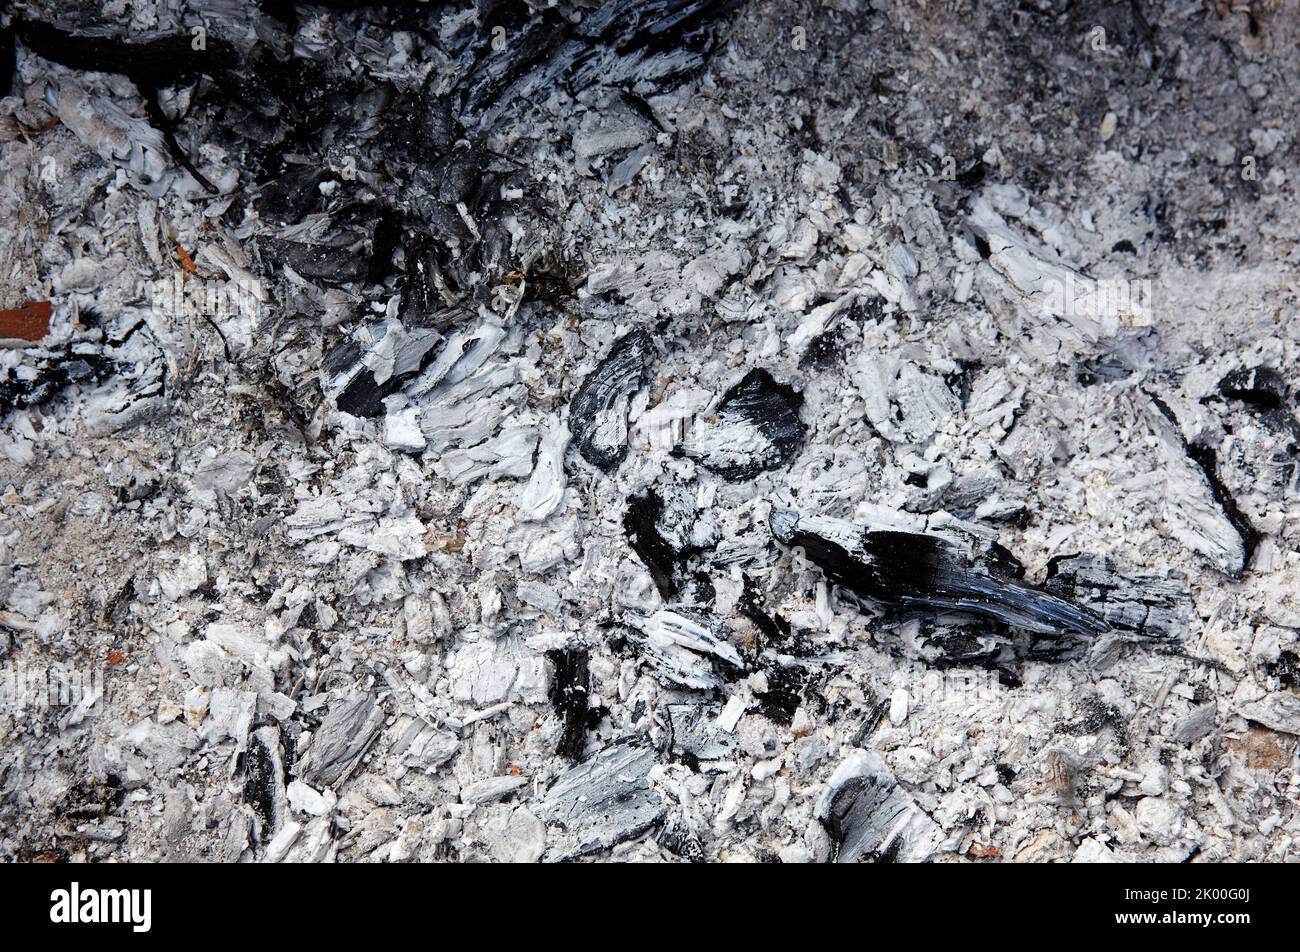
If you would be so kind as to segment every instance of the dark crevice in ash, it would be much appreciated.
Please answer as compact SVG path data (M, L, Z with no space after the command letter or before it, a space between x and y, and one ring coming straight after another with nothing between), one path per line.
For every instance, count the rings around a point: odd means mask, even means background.
M1159 411L1172 425L1172 430L1190 460L1195 463L1202 473L1211 492L1212 497L1240 538L1244 552L1240 568L1226 573L1233 577L1240 576L1249 567L1253 554L1263 537L1241 510L1232 494L1219 477L1217 454L1213 448L1207 445L1189 442L1182 434L1181 426L1174 411L1166 402L1156 395L1148 394Z

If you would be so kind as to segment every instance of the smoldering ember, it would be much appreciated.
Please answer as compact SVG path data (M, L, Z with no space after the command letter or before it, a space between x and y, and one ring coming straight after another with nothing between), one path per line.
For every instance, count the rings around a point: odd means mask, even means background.
M1300 858L1300 575L1297 450L1300 20L1274 0L1003 0L473 0L387 3L201 0L19 0L3 16L0 127L0 664L50 683L69 671L102 673L78 704L25 703L0 709L0 859L26 861L1276 861Z

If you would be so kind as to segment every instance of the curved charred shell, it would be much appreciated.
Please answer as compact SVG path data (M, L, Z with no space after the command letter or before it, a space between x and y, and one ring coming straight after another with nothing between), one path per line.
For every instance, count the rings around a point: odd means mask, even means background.
M1072 634L1094 636L1111 630L1104 619L1063 599L997 574L1000 562L982 557L946 538L921 533L863 528L836 519L807 517L789 509L773 509L768 523L775 538L786 546L799 547L831 580L869 601L941 611L959 611L989 617L1018 628L1045 635Z
M637 328L617 341L607 356L583 382L572 402L569 425L579 452L588 462L607 472L617 468L627 454L627 412L631 398L644 384L647 372L654 358L653 343L647 331Z
M717 408L715 421L698 436L682 446L683 454L697 459L702 466L730 481L750 479L765 471L785 466L796 456L803 442L806 429L798 417L803 398L790 386L776 382L766 370L754 369L726 393Z

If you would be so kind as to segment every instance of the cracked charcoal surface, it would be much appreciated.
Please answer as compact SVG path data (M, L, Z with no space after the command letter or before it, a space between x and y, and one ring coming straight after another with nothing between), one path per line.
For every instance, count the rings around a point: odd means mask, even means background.
M277 861L1275 861L1300 856L1300 643L1296 143L1300 26L1281 4L699 0L588 0L320 5L19 0L0 21L0 311L51 315L45 337L0 345L0 859ZM70 704L16 704L11 686L30 674L80 678Z

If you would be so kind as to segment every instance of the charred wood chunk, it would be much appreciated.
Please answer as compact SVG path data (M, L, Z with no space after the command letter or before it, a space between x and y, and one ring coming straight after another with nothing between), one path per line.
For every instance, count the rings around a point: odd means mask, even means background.
M1293 442L1300 441L1300 425L1291 408L1286 380L1277 370L1266 367L1236 370L1224 376L1218 384L1219 393L1226 399L1242 403L1273 431L1289 434Z
M70 345L62 351L42 359L36 367L35 372L26 377L0 375L0 420L13 411L37 407L58 396L65 389L75 384L93 385L104 381L118 371L118 364L101 353L76 347Z
M646 831L662 820L666 813L665 801L650 782L649 773L658 762L654 748L630 739L613 743L562 773L537 805L538 816L552 828L548 833L548 860L572 859L598 852Z
M557 749L559 755L575 762L580 759L585 749L587 731L598 723L604 712L603 708L592 708L589 703L590 693L589 654L586 649L577 648L548 651L547 656L556 669L549 696L552 706L563 721L563 731Z
M743 590L736 607L738 612L753 623L759 634L757 646L758 651L768 650L798 658L814 657L818 652L817 645L804 635L794 633L790 622L777 613L768 613L765 597L753 579L747 573L743 578Z
M806 428L798 416L804 398L789 386L778 382L765 370L756 369L749 372L741 382L727 392L718 406L715 419L700 435L684 444L683 453L698 460L707 469L730 481L751 479L765 471L785 466L793 460L803 444Z
M395 393L443 352L441 335L428 328L407 329L400 321L391 319L362 326L351 337L343 338L324 355L321 365L321 377L326 394L334 400L337 409L355 416L371 418L381 416L385 411L383 400ZM382 382L372 367L383 367Z
M639 327L618 340L609 353L584 381L572 401L569 425L579 452L588 462L606 472L616 469L627 455L627 413L631 398L644 385L647 373L654 358L654 346L649 334Z
M1222 378L1218 385L1219 392L1225 397L1242 402L1261 410L1275 410L1282 407L1285 403L1287 391L1285 380L1278 371L1265 367L1234 370Z
M896 778L878 753L860 750L853 753L834 771L816 808L816 815L830 835L835 847L835 862L923 862L940 849L943 831L898 783Z
M666 600L672 598L679 586L674 576L679 556L659 529L659 521L663 513L663 499L651 489L630 498L623 522L624 530L633 549L646 566L661 596Z
M707 514L703 514L680 493L672 494L666 499L653 489L647 489L629 498L623 526L630 545L646 566L662 598L668 600L680 595L684 589L692 590L707 601L712 601L712 586L706 574L697 573L693 580L687 571L691 560L715 545L718 539L717 525Z
M271 238L267 238L262 241L264 253L269 261L279 265L287 265L300 275L334 284L364 280L370 272L369 256L355 243L337 246L317 243L303 243Z
M284 818L284 771L279 741L279 731L274 728L262 728L253 733L243 758L244 780L242 793L244 799L261 821L261 838L264 843L277 831Z
M739 6L741 0L608 0L587 13L576 26L550 11L528 20L512 5L498 4L490 13L480 14L481 36L489 37L495 27L504 27L512 40L505 49L488 55L471 48L468 77L462 87L462 116L468 123L485 129L513 103L544 87L566 82L574 93L594 84L669 87L701 68L714 46L712 24Z
M767 691L755 691L754 697L762 714L775 723L788 727L808 693L812 679L811 673L800 665L770 665L765 670Z
M841 520L803 516L793 510L773 509L769 522L774 537L785 546L800 548L833 581L868 601L934 611L957 611L983 616L1038 634L1095 636L1110 630L1110 625L1092 612L1049 593L1010 579L1005 557L989 556L938 535L856 526Z
M281 175L274 177L264 185L257 200L257 209L262 218L291 224L299 222L308 215L323 207L325 198L319 188L326 180L327 172L317 165L299 165L290 167Z
M1129 577L1119 573L1111 560L1091 555L1056 556L1049 562L1045 589L1095 612L1116 628L1155 638L1177 638L1185 625L1191 611L1191 600L1181 576L1167 578Z

